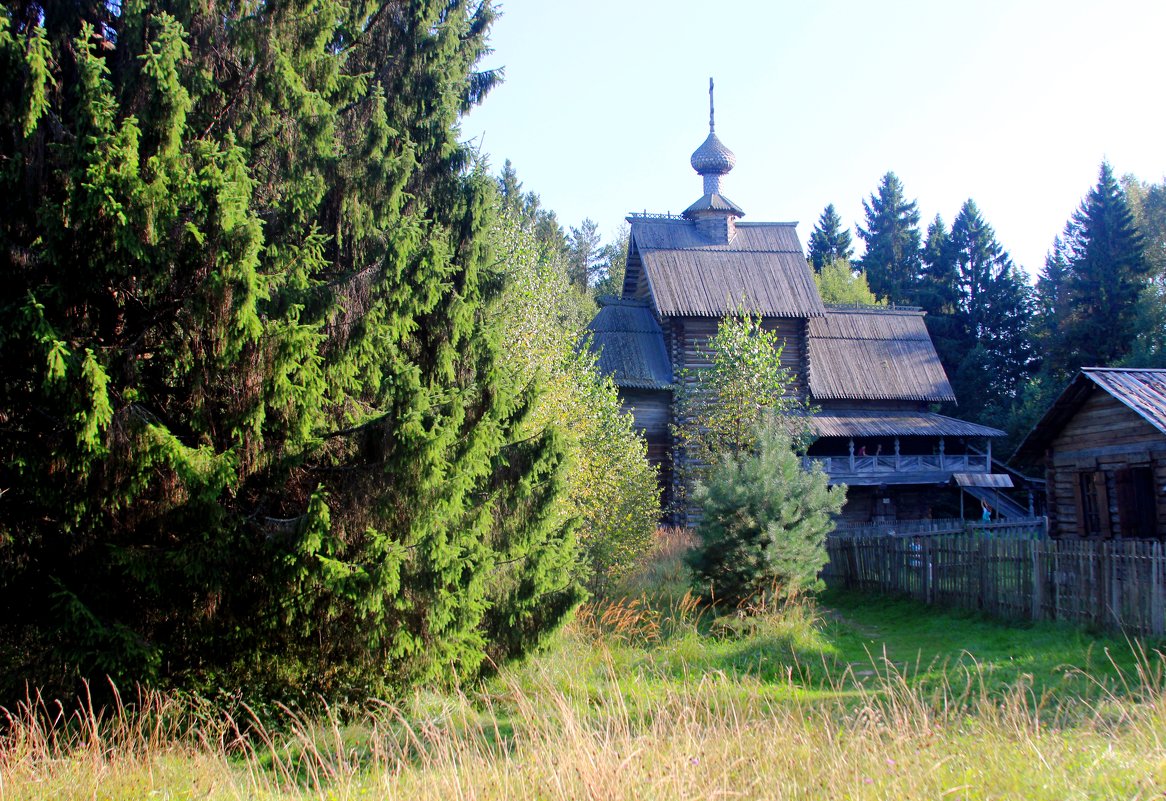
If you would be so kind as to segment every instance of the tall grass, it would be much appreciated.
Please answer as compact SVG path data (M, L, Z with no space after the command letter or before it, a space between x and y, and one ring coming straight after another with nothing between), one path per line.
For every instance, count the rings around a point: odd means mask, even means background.
M1159 666L1148 663L1126 679L1129 695L1104 692L1071 721L1043 718L1023 682L1002 696L978 691L973 671L966 686L951 685L937 695L923 696L895 666L882 666L874 682L855 683L840 675L839 693L809 702L779 698L758 683L749 694L738 693L743 679L720 674L692 675L655 700L649 716L637 714L619 692L599 691L584 708L561 687L504 680L483 692L414 698L404 704L376 704L354 720L329 712L310 720L288 711L275 730L252 724L248 737L232 740L239 727L204 722L191 728L160 722L200 719L179 702L150 693L105 715L87 709L66 721L29 706L9 715L0 762L0 797L7 799L88 798L407 798L413 800L467 798L900 798L1159 798L1166 785L1166 720Z
M1037 677L1023 673L1003 686L990 668L965 654L940 667L912 665L878 650L859 660L831 651L831 622L810 602L716 618L669 576L683 549L683 536L665 532L652 579L634 578L629 597L600 600L582 611L554 649L479 686L456 692L419 692L408 698L344 710L229 715L195 699L143 691L102 710L85 701L73 713L34 695L0 721L0 801L32 799L441 799L815 799L1162 798L1166 787L1166 676L1161 654L1131 642L1132 659L1110 661L1063 684L1064 692L1037 690Z

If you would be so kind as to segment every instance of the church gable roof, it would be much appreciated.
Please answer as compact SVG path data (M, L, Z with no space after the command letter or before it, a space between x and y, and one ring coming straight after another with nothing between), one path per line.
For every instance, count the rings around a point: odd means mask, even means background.
M954 394L926 328L922 312L903 309L827 307L826 316L810 320L808 341L810 391L814 400L904 400L928 402L955 401Z
M662 331L651 310L644 301L603 299L599 312L589 325L591 350L597 353L597 366L603 374L611 375L619 387L643 389L665 389L670 387L672 382L671 364L666 350Z
M653 306L661 316L691 316L718 317L737 312L740 308L769 317L819 317L825 313L792 223L756 224L737 223L734 237L727 243L714 242L702 235L695 224L678 218L642 219L633 215L631 236L649 284Z

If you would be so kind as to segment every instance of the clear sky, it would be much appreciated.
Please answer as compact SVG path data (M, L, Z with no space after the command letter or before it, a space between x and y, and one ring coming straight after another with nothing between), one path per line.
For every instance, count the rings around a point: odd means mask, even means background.
M547 0L502 0L485 67L504 67L506 79L463 123L463 136L475 140L496 174L509 157L523 182L568 226L592 217L608 240L630 211L680 212L701 195L701 183L688 158L707 134L709 76L716 78L716 134L737 155L737 166L724 180L723 193L746 211L745 221L797 221L803 245L825 205L833 202L850 230L863 220L862 205L888 170L896 172L921 210L921 230L939 212L949 226L966 198L974 199L1005 249L1031 274L1039 271L1054 237L1096 180L1100 162L1107 158L1116 172L1156 183L1166 177L1166 0L976 0L888 0L728 1L591 0L580 4Z

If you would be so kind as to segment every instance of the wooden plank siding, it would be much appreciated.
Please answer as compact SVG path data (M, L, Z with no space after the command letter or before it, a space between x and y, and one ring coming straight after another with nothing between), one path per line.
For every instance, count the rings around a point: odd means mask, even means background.
M619 392L622 410L632 414L635 427L642 432L649 441L663 442L670 436L671 401L671 392L664 390L646 390L621 388Z
M1123 517L1130 518L1131 490L1128 484L1131 468L1148 468L1152 473L1156 537L1166 534L1166 468L1166 437L1131 409L1107 393L1095 391L1051 442L1046 467L1049 501L1050 533L1058 537L1099 536L1103 538L1124 536ZM1101 517L1098 531L1090 531L1084 513L1090 488L1095 495Z
M708 348L708 342L716 333L719 323L717 318L689 317L676 317L669 320L673 336L672 353L674 375L681 367L691 370L711 367L711 354ZM789 370L794 379L792 391L800 396L804 396L808 388L806 377L806 320L802 318L776 318L768 317L762 319L762 327L767 331L776 332L785 345L782 352L781 364ZM693 379L687 379L690 386Z

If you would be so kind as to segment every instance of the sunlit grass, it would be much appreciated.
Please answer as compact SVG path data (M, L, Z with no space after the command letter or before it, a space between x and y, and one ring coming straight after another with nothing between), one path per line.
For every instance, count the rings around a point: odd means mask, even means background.
M1162 798L1166 787L1166 691L1162 654L1140 643L1095 639L1071 629L1048 626L1010 627L972 615L948 614L897 601L845 596L720 617L698 603L675 573L680 535L670 533L644 575L630 579L626 595L590 604L547 652L504 671L481 686L446 692L429 691L359 709L276 712L261 719L245 710L232 717L195 699L145 692L103 711L83 705L76 713L36 698L9 713L0 743L0 799L409 799L698 799L712 798L983 799Z

